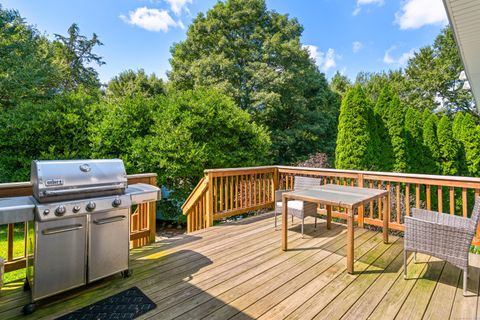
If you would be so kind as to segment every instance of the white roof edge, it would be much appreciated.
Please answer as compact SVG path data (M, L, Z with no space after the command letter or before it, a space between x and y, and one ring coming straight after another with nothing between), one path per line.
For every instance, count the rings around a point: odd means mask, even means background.
M472 70L476 67L473 65L473 61L469 61L466 56L464 48L464 44L460 35L460 31L461 27L457 23L461 19L456 19L453 10L452 6L452 2L460 2L458 1L446 0L442 0L447 14L448 19L454 35L456 44L458 49L460 53L462 63L474 97L475 98L477 111L480 113L480 78L473 77L473 73L478 74L480 73L480 67L475 70ZM480 30L480 18L474 22ZM480 33L476 36L478 37L479 47L480 48ZM480 61L480 50L478 52L478 58ZM468 0L463 1L468 3Z

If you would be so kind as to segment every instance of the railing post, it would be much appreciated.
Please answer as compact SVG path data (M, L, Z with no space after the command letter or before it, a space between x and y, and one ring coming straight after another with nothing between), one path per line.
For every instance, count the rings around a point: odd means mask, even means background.
M274 191L280 190L279 189L279 171L278 167L275 167L274 170L274 177L273 181L274 185Z
M149 238L149 242L155 242L156 234L156 209L157 205L156 202L151 202L148 204L149 208L149 218L148 216L149 222L149 232L150 230ZM157 180L156 176L153 176L149 178L149 184L155 186L157 186Z
M207 211L205 215L206 215L206 226L209 227L213 226L213 194L212 190L213 188L211 182L211 178L207 172L205 175L206 183L207 183L206 198L206 207Z
M358 206L358 226L362 228L364 227L364 209L365 207L363 203L359 208ZM364 187L364 177L363 173L359 173L358 176L358 187Z

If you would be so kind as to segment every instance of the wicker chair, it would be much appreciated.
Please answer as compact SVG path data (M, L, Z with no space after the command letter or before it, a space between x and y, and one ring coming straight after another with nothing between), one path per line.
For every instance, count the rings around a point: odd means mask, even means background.
M288 203L288 212L292 217L292 224L293 222L293 218L296 217L302 220L301 228L302 238L304 233L304 217L309 216L315 217L315 228L316 228L318 212L317 214L317 204L315 203L296 200L289 200ZM294 190L300 190L311 189L315 188L320 187L321 183L321 178L314 178L298 176L295 176L294 181ZM277 229L277 215L282 213L282 194L292 190L277 190L275 193L275 229Z
M480 214L480 198L477 198L471 217L468 218L419 209L413 209L411 217L405 217L404 261L404 277L407 278L407 251L413 251L415 255L419 252L425 253L436 257L446 261L462 269L464 273L463 280L464 295L467 295L467 285L469 249L477 228Z

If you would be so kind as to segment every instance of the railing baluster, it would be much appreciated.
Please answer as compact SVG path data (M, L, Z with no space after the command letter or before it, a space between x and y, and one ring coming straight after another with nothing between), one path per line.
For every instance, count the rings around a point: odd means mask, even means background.
M396 186L396 213L397 215L396 220L399 225L400 223L401 211L401 207L400 200L401 202L400 193L401 184L399 183L397 183Z
M428 183L426 186L426 198L427 210L431 210L431 191L430 186Z
M233 191L233 178L235 177L231 176L230 177L229 187L230 189L230 210L233 210L234 208L233 202L234 198Z
M462 188L462 209L463 217L467 217L467 192L466 188Z
M415 200L416 204L416 208L420 208L420 184L417 183L415 187L415 195L416 199Z
M405 188L405 197L406 211L406 215L409 216L410 216L410 184L408 183L406 183Z
M453 215L455 214L455 208L454 191L454 187L450 187L449 190L449 198L450 214Z
M438 212L443 212L443 190L441 186L437 186L437 190L438 206Z

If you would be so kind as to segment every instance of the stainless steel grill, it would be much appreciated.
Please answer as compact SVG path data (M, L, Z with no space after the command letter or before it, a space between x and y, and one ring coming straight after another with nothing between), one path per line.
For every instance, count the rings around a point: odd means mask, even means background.
M32 161L31 179L33 190L33 197L19 197L7 199L0 203L0 210L5 216L20 215L27 217L33 212L33 220L27 223L28 232L27 249L28 255L26 288L31 290L32 302L23 309L25 313L32 313L36 307L36 301L114 274L121 271L123 276L129 276L129 232L131 204L159 200L159 188L144 184L127 185L127 177L123 162L117 158L111 160L76 160Z

